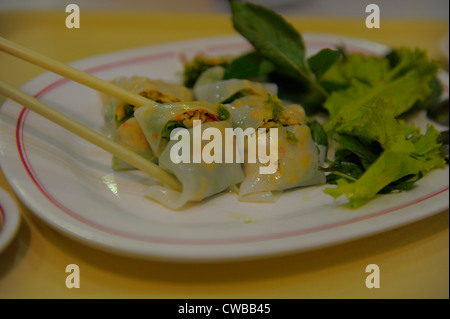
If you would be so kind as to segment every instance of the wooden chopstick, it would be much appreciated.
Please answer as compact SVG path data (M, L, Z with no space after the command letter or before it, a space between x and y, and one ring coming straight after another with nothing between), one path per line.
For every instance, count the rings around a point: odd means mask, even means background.
M129 104L136 106L142 106L148 104L158 104L140 95L127 90L112 83L96 77L90 74L72 67L68 65L43 55L30 49L8 40L0 36L0 49L5 52L36 65L40 66L47 70L51 71L96 90L115 97Z
M179 181L171 174L160 168L160 167L108 138L55 110L49 106L0 80L0 91L8 97L86 140L113 154L165 184L173 189L181 191L182 187ZM4 38L0 36L0 49L5 52L46 69L101 92L108 94L135 106L141 106L149 104L159 104L140 95L127 90L114 84L55 60Z
M148 160L108 138L54 109L40 101L5 82L0 80L0 92L11 99L64 128L82 138L88 141L110 153L120 158L168 186L176 190L181 191L182 187L180 183L174 176Z

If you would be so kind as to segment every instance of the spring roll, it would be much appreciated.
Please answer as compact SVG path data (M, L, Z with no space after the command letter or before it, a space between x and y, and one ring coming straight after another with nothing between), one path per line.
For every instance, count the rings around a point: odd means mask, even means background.
M284 105L275 95L269 95L265 98L259 97L245 97L234 102L229 106L233 119L233 126L245 129L249 127L255 129L255 134L259 134L258 128L263 128L267 130L266 139L266 148L271 142L270 128L277 128L277 141L278 159L275 173L269 174L262 174L260 168L271 163L261 163L259 157L254 164L249 159L249 154L251 150L248 143L244 146L245 152L244 170L245 178L239 189L239 201L275 201L281 191L297 187L321 184L325 183L325 174L317 169L321 165L318 150L312 138L309 128L305 123L305 113L302 107L296 104ZM258 149L254 154L260 154ZM270 152L265 149L265 154Z
M147 105L136 110L135 116L155 154L157 155L159 166L175 175L182 185L182 192L176 191L165 186L157 184L150 186L145 195L172 209L178 209L184 206L189 202L196 202L230 189L243 181L244 175L241 164L234 161L228 164L222 157L219 161L206 162L203 154L206 148L214 142L217 147L213 150L213 154L225 154L226 143L224 139L226 128L231 128L231 120L229 110L223 105L197 101L190 102L179 102L162 104L158 106ZM213 127L217 133L211 140L203 138L205 131ZM179 145L183 142L188 147L182 149L183 152L188 150L188 156L180 155L185 160L177 162L180 158ZM171 138L172 132L181 132L185 133L182 137L182 141ZM195 161L193 156L197 156L201 154L200 161ZM199 142L194 142L195 136L202 138Z
M134 113L137 107L129 104L107 95L103 95L104 102L105 133L120 144L150 160L156 161L156 157L152 150L139 125L134 118ZM152 80L148 78L140 76L134 76L130 77L119 77L111 81L117 85L147 98L158 103L163 103L181 101L190 101L193 97L190 90L181 85L160 80ZM134 169L134 167L114 155L112 161L112 166L114 170Z

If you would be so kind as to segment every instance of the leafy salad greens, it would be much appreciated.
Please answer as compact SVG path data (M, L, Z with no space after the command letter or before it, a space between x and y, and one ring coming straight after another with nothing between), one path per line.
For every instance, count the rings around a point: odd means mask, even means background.
M336 198L344 195L348 198L350 206L354 208L362 206L379 194L411 189L417 181L429 171L446 166L446 155L442 151L440 140L442 134L433 126L429 124L425 133L400 118L415 109L428 109L439 103L442 91L438 77L439 63L429 59L425 51L419 49L401 48L395 49L386 56L368 56L358 53L349 53L342 47L324 49L310 57L306 57L306 49L301 34L281 16L271 10L259 5L237 1L230 1L233 27L253 45L253 50L230 61L218 60L209 64L203 60L194 61L185 69L184 78L185 85L192 85L200 72L219 64L226 68L222 79L253 79L264 78L279 85L279 97L302 105L307 115L312 116L319 113L326 114L327 119L323 126L313 119L308 122L314 141L328 150L328 144L338 145L337 150L327 155L326 167L319 168L329 173L326 181L337 186L324 189L326 193Z

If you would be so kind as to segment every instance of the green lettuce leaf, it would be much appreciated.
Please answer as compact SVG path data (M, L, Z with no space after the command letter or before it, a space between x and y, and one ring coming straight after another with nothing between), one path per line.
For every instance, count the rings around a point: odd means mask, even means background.
M405 177L421 175L434 168L442 167L446 164L443 158L434 154L439 148L438 144L434 141L432 151L417 157L414 152L419 152L420 146L416 146L415 151L411 153L400 148L385 150L371 166L364 173L361 177L354 182L349 182L344 179L337 180L337 188L326 188L324 192L336 198L344 195L348 198L350 207L355 208L359 207L367 203L375 197L380 192L392 183ZM427 134L418 139L423 141L428 140L430 136L436 135L433 129L429 126ZM412 188L412 184L407 184L408 188Z
M428 125L426 134L422 134L420 130L394 118L389 116L388 108L392 108L392 105L379 99L376 105L363 116L355 115L352 126L350 122L338 129L339 133L353 134L366 143L373 142L379 143L382 150L373 162L367 161L366 170L360 177L353 181L343 178L335 178L334 181L338 183L336 188L327 188L324 192L336 198L343 195L347 196L351 207L356 208L367 203L379 193L385 193L389 190L400 189L410 189L418 179L432 169L444 167L446 163L440 149L440 145L437 141L440 134L433 125ZM358 149L354 147L360 159L367 157L371 150L363 146ZM339 165L333 162L332 168ZM340 172L338 166L336 171Z
M340 74L340 80L348 78L347 89L334 91L325 103L324 107L328 110L330 117L325 127L328 134L332 134L338 127L344 123L357 112L371 104L374 99L390 100L392 109L390 112L392 116L396 117L410 110L417 102L427 99L431 92L430 84L436 76L439 64L435 61L430 61L424 51L417 49L413 50L402 48L397 51L398 61L394 67L388 69L386 62L382 64L375 58L369 58L365 60L360 57L350 57L345 61L349 61L349 69L339 65L345 71L337 72L335 67L333 72L338 74L333 75L335 81ZM366 69L363 61L369 61ZM381 69L375 71L377 64ZM362 69L369 75L364 76Z
M358 53L351 54L346 54L345 58L341 59L330 68L323 76L321 80L322 82L332 84L333 87L345 88L350 86L352 80L355 79L368 85L374 85L386 78L386 76L390 69L389 61L386 58L378 56L369 56Z

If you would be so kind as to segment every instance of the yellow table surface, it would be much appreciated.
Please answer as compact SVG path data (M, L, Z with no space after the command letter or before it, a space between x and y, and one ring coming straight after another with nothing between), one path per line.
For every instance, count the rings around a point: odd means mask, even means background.
M15 197L23 218L18 234L12 243L0 256L0 298L308 298L449 298L449 263L448 210L420 221L376 235L327 248L281 257L252 261L212 264L184 264L147 261L122 257L93 249L72 240L56 232L36 217ZM65 27L66 12L61 11L7 12L0 13L0 35L29 47L63 62L67 62L98 54L145 45L217 35L227 35L236 33L227 14L168 14L121 12L81 12L81 29L69 29ZM448 21L398 21L382 20L381 29L366 29L363 19L303 18L291 16L287 18L301 31L321 32L352 36L394 45L418 46L427 49L431 57L441 59L440 42L449 32ZM0 52L0 78L18 87L43 71L37 67ZM77 264L80 269L80 288L68 289L65 285L66 274L65 269L68 264ZM365 269L368 264L377 264L380 269L380 288L368 289L365 284L366 274ZM0 170L0 185L14 195L11 187Z

